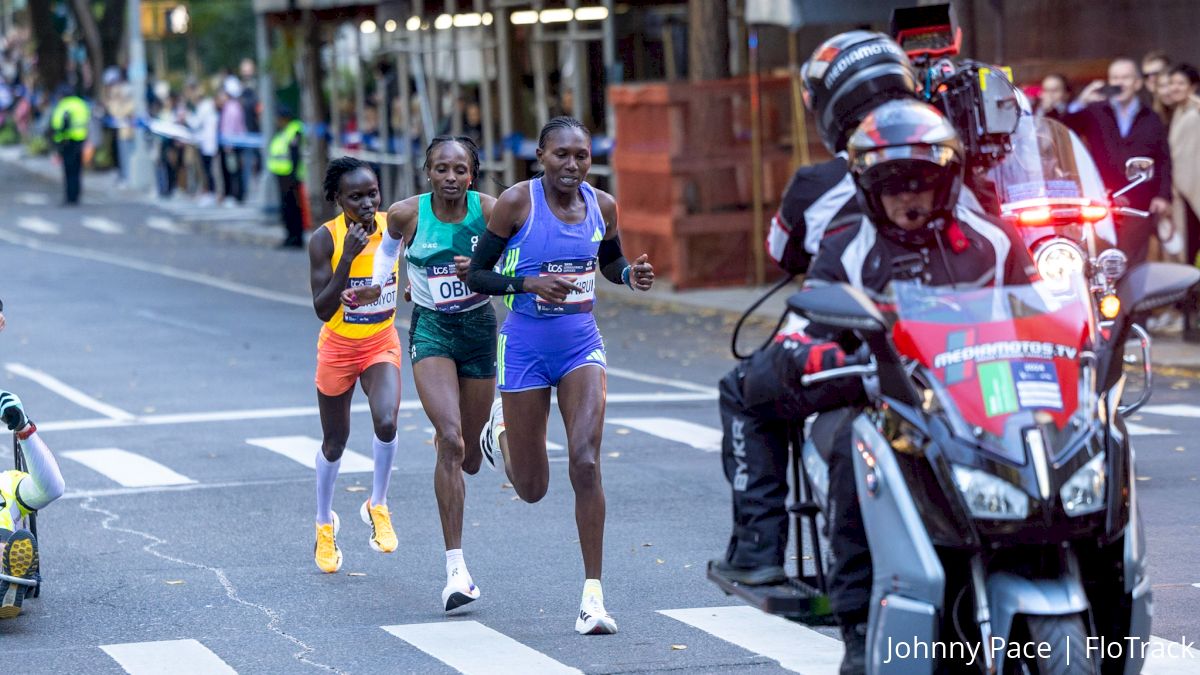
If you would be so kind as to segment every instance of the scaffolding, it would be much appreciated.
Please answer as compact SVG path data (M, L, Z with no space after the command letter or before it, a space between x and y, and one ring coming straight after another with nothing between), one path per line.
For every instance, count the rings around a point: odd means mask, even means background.
M463 134L467 107L478 106L478 122L471 124L481 148L481 169L498 180L477 186L494 192L524 176L524 163L532 161L537 140L526 137L549 120L553 107L587 123L603 119L605 128L594 130L594 162L591 172L614 188L608 154L614 134L612 109L605 94L600 110L596 110L591 91L621 77L616 58L613 0L549 2L545 0L425 0L365 2L341 2L331 0L255 0L255 11L266 24L300 32L291 36L298 48L294 74L304 87L302 118L320 133L309 133L309 181L315 180L326 156L353 155L380 166L385 192L397 199L417 192L424 147L440 132ZM373 91L377 134L364 136L369 91ZM271 46L260 44L260 58ZM570 91L570 105L561 105ZM528 94L532 82L532 107Z

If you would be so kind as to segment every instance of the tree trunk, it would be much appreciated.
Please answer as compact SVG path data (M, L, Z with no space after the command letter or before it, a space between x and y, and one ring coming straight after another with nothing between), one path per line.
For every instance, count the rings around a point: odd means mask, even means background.
M693 81L723 79L730 76L729 67L728 6L727 0L689 0L689 78Z
M89 61L91 65L93 92L95 99L99 100L103 91L102 74L107 64L104 59L99 30L97 23L87 0L71 0L70 5L86 46Z
M122 63L125 52L125 24L124 17L127 12L127 0L106 0L104 14L98 26L104 62L108 64Z
M37 55L37 70L38 76L47 93L53 94L58 87L65 82L66 77L65 66L67 62L66 49L60 33L54 28L54 20L50 2L33 2L28 5Z

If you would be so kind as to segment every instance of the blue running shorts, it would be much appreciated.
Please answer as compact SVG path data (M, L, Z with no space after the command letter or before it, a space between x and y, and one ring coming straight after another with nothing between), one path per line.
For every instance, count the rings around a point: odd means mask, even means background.
M603 341L591 312L545 318L533 318L517 312L510 312L500 330L497 343L497 386L500 391L516 392L556 386L567 373L584 366L606 367L606 358Z

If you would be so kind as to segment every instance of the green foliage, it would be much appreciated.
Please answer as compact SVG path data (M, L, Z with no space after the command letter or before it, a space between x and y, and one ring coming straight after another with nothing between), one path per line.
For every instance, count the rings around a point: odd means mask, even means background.
M186 70L187 39L193 39L202 74L212 74L223 68L234 72L242 58L255 58L255 25L253 9L251 0L204 0L200 2L194 0L189 3L190 25L188 36L171 36L166 39L167 58L172 70Z
M34 134L30 136L26 144L27 153L31 156L41 156L49 153L51 148L48 140L42 136Z

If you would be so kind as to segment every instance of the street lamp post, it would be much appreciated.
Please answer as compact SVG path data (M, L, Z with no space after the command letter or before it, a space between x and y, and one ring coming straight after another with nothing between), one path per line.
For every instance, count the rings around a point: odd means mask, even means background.
M142 34L141 0L128 0L126 21L129 38L129 59L128 74L130 85L134 94L134 117L135 121L134 152L130 168L130 182L135 189L144 191L150 188L153 173L145 133L135 126L147 118L146 95L146 82L147 74L145 48Z

